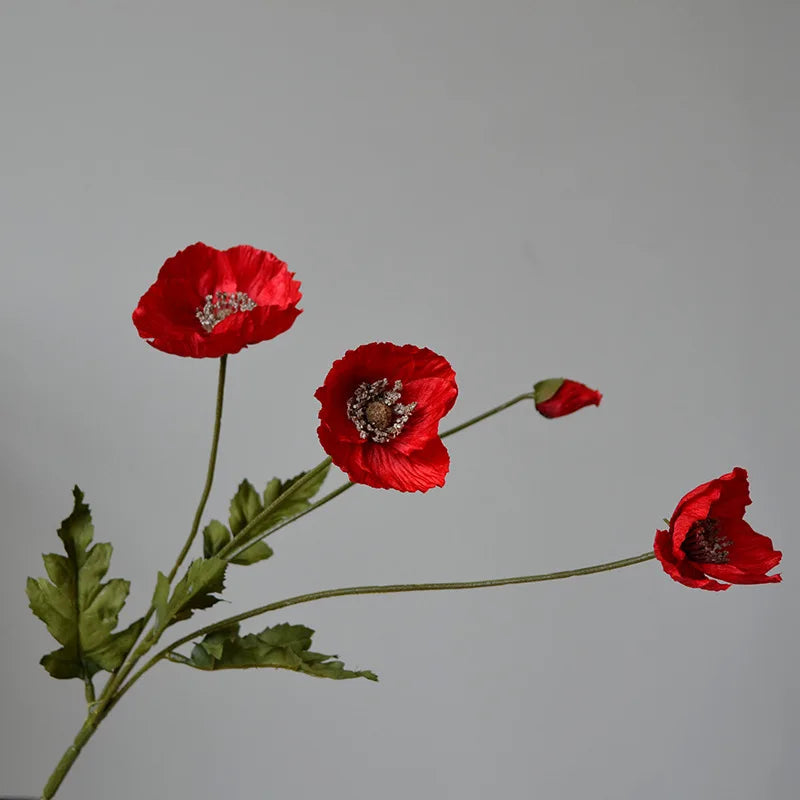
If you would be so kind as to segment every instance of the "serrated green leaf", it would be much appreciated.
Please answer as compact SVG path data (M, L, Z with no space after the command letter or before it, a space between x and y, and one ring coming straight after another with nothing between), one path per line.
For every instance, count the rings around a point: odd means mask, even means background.
M268 558L273 555L273 551L265 542L261 541L255 543L235 557L231 559L231 563L239 565L249 565Z
M203 529L203 553L205 558L209 558L219 552L231 539L231 535L228 529L222 523L217 520L213 520Z
M263 510L260 498L254 487L245 479L241 483L230 504L229 523L231 533L235 536L255 517Z
M118 668L122 663L125 657L137 640L142 630L144 619L139 619L123 630L114 634L105 644L95 649L92 653L92 658L103 670L112 671Z
M63 647L44 656L41 661L50 674L58 678L89 678L98 671L115 669L137 637L143 621L139 619L124 631L113 633L130 588L128 580L114 579L101 583L108 570L112 551L111 545L106 543L92 543L94 532L89 506L83 502L84 493L76 486L73 491L74 500L73 511L62 523L58 531L67 555L47 554L42 557L50 580L29 578L26 587L31 609L46 625L49 632Z
M166 627L170 584L166 575L159 571L157 574L157 579L152 601L152 606L156 614L157 626L162 629Z
M291 498L291 500L303 500L308 501L318 492L329 472L330 468L330 463L321 470L307 483L296 492ZM285 483L281 490L284 491L292 486L307 474L307 472L301 472Z
M279 478L273 478L268 482L263 494L263 505L265 508L275 501L281 492L282 482Z
M86 654L85 663L88 674L92 675L101 670L112 671L118 668L136 641L142 629L143 619L138 619L124 630L114 634L103 644ZM74 659L74 655L66 646L44 656L40 662L54 678L83 678L82 664Z
M275 668L291 670L314 676L335 679L364 678L377 682L377 676L369 670L355 671L346 669L335 655L327 655L310 651L314 630L300 625L280 624L256 634L239 635L239 626L235 625L211 633L194 646L188 663L198 669L209 670L259 668Z
M224 590L224 575L227 563L219 558L213 557L208 559L198 558L191 563L185 576L177 583L169 600L164 617L167 623L158 623L165 626L191 617L195 610L208 608L219 602L221 598L214 596Z
M311 505L309 501L320 489L329 471L330 465L328 465L313 477L307 484L303 486L288 498L279 503L261 522L259 526L259 532L263 532L308 509ZM275 503L279 496L305 476L307 472L302 472L288 480L283 482L274 477L267 485L263 493L264 509Z
M274 478L268 482L261 498L247 479L242 481L230 503L229 518L230 530L216 520L212 520L203 532L204 546L204 557L209 558L219 552L236 536L249 526L246 536L237 544L243 547L285 520L308 509L310 505L309 501L320 488L329 470L329 465L311 478L308 484L301 486L291 497L279 502L278 497L307 474L303 472L286 481ZM241 552L230 562L240 565L249 565L273 556L273 550L262 542L257 542ZM268 514L263 513L274 504Z

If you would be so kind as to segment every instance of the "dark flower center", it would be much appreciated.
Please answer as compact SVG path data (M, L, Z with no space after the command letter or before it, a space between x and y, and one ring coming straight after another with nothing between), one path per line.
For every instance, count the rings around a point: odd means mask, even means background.
M370 383L361 382L347 403L347 417L352 421L359 433L360 438L367 439L377 443L384 443L393 439L400 433L416 407L416 402L401 404L402 381L396 380L391 389L387 389L389 382L386 377Z
M205 296L203 307L196 308L195 315L206 333L211 332L217 324L232 314L241 311L248 311L256 308L257 304L244 292L229 293L222 291L217 291L214 295L209 294Z
M690 528L682 544L681 548L691 561L702 563L724 564L729 562L732 540L721 535L719 521L712 518L695 521Z

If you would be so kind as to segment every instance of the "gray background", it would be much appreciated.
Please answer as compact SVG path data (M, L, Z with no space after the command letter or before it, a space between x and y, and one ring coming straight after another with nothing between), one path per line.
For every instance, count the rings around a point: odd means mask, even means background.
M564 374L602 389L603 405L548 423L522 406L448 441L453 466L445 489L413 496L358 488L274 538L275 559L236 574L220 616L298 592L357 583L481 578L566 568L642 553L684 492L741 464L750 470L753 500L747 519L785 551L784 584L711 594L678 586L655 563L560 583L461 593L330 600L253 623L302 622L317 630L316 647L379 673L381 683L318 681L288 672L201 674L165 663L129 694L88 747L62 789L63 799L161 797L709 798L794 797L798 781L797 500L798 180L800 3L726 0L639 2L434 2L42 3L0 2L0 262L2 266L2 561L0 565L0 792L36 793L84 717L80 683L52 681L36 661L53 644L25 606L24 577L43 574L39 553L59 547L55 532L78 481L93 508L97 540L114 542L112 574L133 579L128 621L149 600L155 569L167 569L185 535L200 491L209 441L216 363L167 356L139 341L129 315L166 257L199 238L220 248L244 242L277 252L302 279L305 311L288 334L232 357L218 474L207 516L221 516L236 483L293 474L320 461L313 392L344 349L375 339L426 345L447 356L458 373L461 397L445 424L452 425L524 390L536 379Z

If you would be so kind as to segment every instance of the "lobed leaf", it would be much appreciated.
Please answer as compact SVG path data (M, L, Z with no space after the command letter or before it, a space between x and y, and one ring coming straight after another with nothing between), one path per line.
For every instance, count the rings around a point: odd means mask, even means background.
M322 470L290 497L278 503L265 514L266 510L275 503L282 494L307 474L303 472L286 481L275 478L269 481L261 496L247 479L242 481L230 503L228 527L214 519L203 529L203 552L206 559L216 555L247 527L251 526L242 545L257 538L285 520L308 509L312 498L319 490L328 472L327 468ZM273 551L264 541L253 544L230 561L244 566L272 557Z
M238 624L210 633L194 646L189 659L179 661L195 668L210 671L226 669L267 668L286 669L314 676L335 679L347 679L361 677L374 681L378 680L376 674L369 670L355 671L346 669L336 655L327 655L310 651L314 630L301 625L292 625L284 623L264 630L259 633L240 636Z
M100 670L112 671L119 666L141 631L143 621L139 619L122 631L113 633L130 589L129 580L115 579L102 583L110 564L112 546L107 543L92 544L94 532L89 506L83 502L84 494L76 485L73 490L74 501L72 513L63 521L58 531L67 555L45 554L43 559L48 578L28 578L26 589L31 611L44 622L50 633L62 647L44 656L40 662L53 677L87 679Z
M191 563L185 575L175 586L169 601L165 603L163 599L163 585L167 578L158 577L161 586L157 585L158 603L156 610L159 627L163 628L175 622L190 618L194 611L211 607L222 599L214 595L224 591L224 576L227 563L221 559L212 556L210 559L198 558Z
M207 559L219 553L232 539L232 534L223 524L216 520L212 520L203 531L204 555ZM273 556L273 550L264 542L256 542L237 556L231 559L231 563L242 565L249 565ZM240 530L245 526L241 525Z

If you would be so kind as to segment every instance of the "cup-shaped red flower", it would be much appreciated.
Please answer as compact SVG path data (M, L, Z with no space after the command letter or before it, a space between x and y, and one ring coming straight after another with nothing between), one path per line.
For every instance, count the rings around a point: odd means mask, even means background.
M198 242L179 252L164 263L155 282L141 298L132 316L139 335L155 348L171 354L201 358L232 354L251 344L270 339L288 330L301 312L296 306L301 298L300 283L294 280L285 263L271 253L242 244L222 251Z
M733 471L694 489L681 499L669 522L669 530L657 530L655 538L654 551L666 573L678 582L687 586L714 591L727 590L731 584L755 584L780 582L782 576L765 574L780 562L783 553L774 549L771 539L754 531L743 519L746 505L751 504L747 471L737 466Z
M332 365L323 385L314 393L320 404L318 435L322 446L337 466L348 474L351 481L379 488L424 492L435 486L443 486L449 467L449 455L438 434L439 420L452 408L457 396L455 373L446 359L430 350L409 345L400 346L386 342L366 344L349 351Z
M555 418L570 414L586 406L591 405L599 406L602 397L601 393L588 387L581 383L563 378L552 378L537 382L534 386L534 400L537 411L547 418Z

